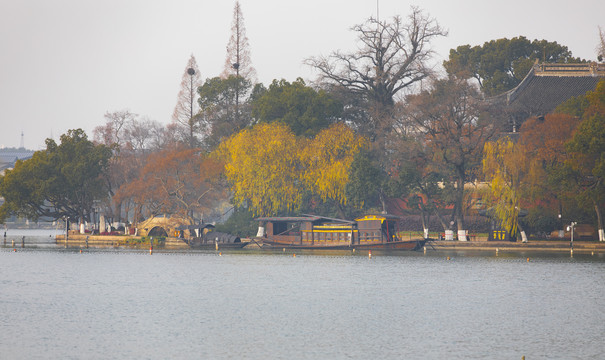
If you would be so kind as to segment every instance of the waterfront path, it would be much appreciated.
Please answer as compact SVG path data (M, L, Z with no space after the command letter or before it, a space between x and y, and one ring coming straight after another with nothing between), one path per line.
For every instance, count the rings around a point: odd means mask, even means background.
M531 240L527 243L517 242L493 241L469 241L465 242L459 241L432 241L426 245L427 249L444 250L471 250L494 251L539 251L562 252L569 252L573 249L574 252L583 253L605 253L605 242L589 241L573 241L573 247L570 241L560 240Z
M573 241L573 247L569 240L531 240L527 243L517 242L495 241L487 241L483 240L475 241L456 241L437 240L428 242L425 246L427 251L467 251L521 252L528 251L557 252L568 252L585 253L605 254L605 242L591 241ZM84 247L87 245L90 247L116 247L137 245L141 247L149 246L149 241L136 244L142 238L138 237L114 236L101 236L69 235L68 247ZM166 238L161 247L168 249L189 249L189 245L181 239L173 238ZM263 247L261 243L247 239L242 239L243 242L250 241L251 243L242 249L257 250ZM56 245L65 245L64 235L60 235L56 237Z

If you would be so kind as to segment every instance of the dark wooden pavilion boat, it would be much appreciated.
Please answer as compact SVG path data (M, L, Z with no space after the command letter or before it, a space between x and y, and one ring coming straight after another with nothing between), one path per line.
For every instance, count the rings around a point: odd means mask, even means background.
M426 240L421 239L405 241L397 236L397 223L398 217L391 215L382 214L378 215L368 215L351 221L311 215L305 215L298 217L263 217L256 219L264 230L258 235L264 244L275 247L306 249L363 249L406 250L415 250L424 246Z
M200 224L196 225L183 225L176 228L180 238L184 238L184 232L187 231L191 236L187 239L185 239L192 249L205 250L232 249L237 249L245 247L249 243L245 242L242 242L240 237L225 233L213 231L215 225L209 224Z

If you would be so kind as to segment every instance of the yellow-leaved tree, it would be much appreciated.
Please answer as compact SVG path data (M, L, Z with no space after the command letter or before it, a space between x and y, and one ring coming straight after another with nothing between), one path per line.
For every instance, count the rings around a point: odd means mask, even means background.
M300 206L302 195L300 150L297 138L287 126L274 123L269 124L259 124L251 128L242 130L225 141L218 147L218 154L225 163L225 176L230 184L235 204L239 206L246 204L253 213L258 216L267 216L295 210Z
M502 228L509 232L512 237L517 233L517 228L521 233L523 242L527 241L526 235L518 221L521 208L520 201L522 197L523 185L524 178L528 173L529 165L527 157L522 145L516 144L507 137L504 137L494 142L488 142L484 145L483 164L483 171L486 180L490 185L490 199L493 206L493 215L500 221Z
M345 190L348 182L351 165L356 154L368 144L364 137L356 135L351 128L341 123L337 123L320 132L313 140L307 142L303 156L303 161L305 170L302 174L304 183L307 189L318 196L324 201L329 199L334 200L342 215L343 207L347 202Z
M234 135L220 145L217 152L225 164L225 175L230 185L235 204L239 206L246 205L257 216L272 216L300 210L304 191L318 195L323 201L334 200L343 214L342 208L347 202L345 191L348 182L351 165L355 156L368 143L365 139L356 135L349 127L343 124L336 124L322 131L312 140L295 136L288 126L273 122L257 124Z

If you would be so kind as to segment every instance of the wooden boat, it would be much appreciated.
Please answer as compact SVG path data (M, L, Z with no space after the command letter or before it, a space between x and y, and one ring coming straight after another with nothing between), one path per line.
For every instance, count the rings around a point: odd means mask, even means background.
M276 247L306 249L354 249L413 250L421 248L427 240L422 239L405 241L397 236L397 223L398 217L391 215L381 214L379 215L368 215L351 221L311 215L306 215L298 217L263 217L255 219L261 223L259 237L265 245Z
M208 250L225 249L237 249L245 247L249 243L245 242L242 242L240 238L230 234L214 231L214 224L203 224L191 225L183 225L176 228L178 237L181 238L187 242L191 248L196 249ZM185 232L191 235L187 238L185 238Z
M189 246L194 249L210 250L227 249L239 249L244 247L249 244L246 242L242 242L240 238L236 236L229 234L213 231L205 233L202 237L196 237L189 240Z

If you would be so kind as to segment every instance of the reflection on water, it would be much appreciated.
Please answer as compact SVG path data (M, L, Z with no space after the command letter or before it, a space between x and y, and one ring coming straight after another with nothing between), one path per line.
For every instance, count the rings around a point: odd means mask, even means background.
M108 358L197 359L201 358L376 359L502 359L599 358L605 351L602 335L605 331L605 261L602 256L583 255L570 257L533 254L529 263L523 254L492 255L467 253L442 253L403 253L393 256L341 253L298 253L222 252L170 252L149 254L142 251L52 251L0 249L0 354L7 358Z

